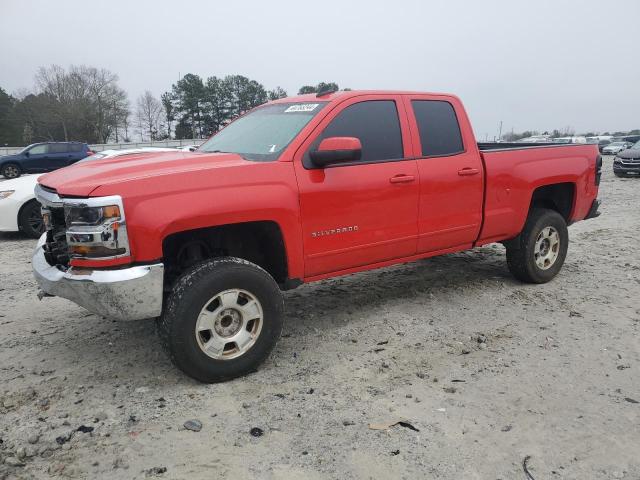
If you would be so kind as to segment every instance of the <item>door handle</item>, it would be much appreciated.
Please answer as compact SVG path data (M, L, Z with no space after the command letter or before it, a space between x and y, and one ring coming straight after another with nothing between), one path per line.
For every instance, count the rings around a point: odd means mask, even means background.
M458 175L461 176L469 176L479 174L479 169L466 167L458 171Z
M407 183L412 182L416 179L415 178L414 176L410 175L399 174L389 179L390 183L394 184L399 183Z

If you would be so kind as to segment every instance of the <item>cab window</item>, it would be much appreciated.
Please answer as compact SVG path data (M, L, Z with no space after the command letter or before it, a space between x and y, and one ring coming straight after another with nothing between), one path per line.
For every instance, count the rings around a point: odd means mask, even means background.
M358 137L362 145L362 155L359 162L363 163L399 159L404 158L401 131L395 100L373 100L357 103L349 106L339 113L324 130L311 148L313 150L324 138L333 137Z
M462 139L458 120L453 107L449 102L443 101L421 100L412 100L412 105L418 127L421 146L423 156L448 156L457 154L464 151Z

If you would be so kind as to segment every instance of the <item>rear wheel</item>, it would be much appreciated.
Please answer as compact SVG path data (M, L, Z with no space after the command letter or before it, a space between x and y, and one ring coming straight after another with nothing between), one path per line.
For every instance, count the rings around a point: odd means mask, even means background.
M41 212L41 205L35 200L31 200L21 208L18 218L19 229L26 235L32 238L39 238L45 230L45 228Z
M21 170L19 166L18 165L13 163L9 163L2 166L1 172L4 177L8 179L18 178L21 174Z
M254 371L267 357L275 345L281 333L284 314L283 298L276 281L259 266L231 256L206 261L191 268L176 281L158 324L161 339L174 364L188 375L202 382L211 383L231 379Z
M519 280L529 283L546 283L555 277L561 269L566 257L568 246L568 229L564 219L557 211L546 209L535 208L531 211L519 238L507 243L507 262L510 272Z

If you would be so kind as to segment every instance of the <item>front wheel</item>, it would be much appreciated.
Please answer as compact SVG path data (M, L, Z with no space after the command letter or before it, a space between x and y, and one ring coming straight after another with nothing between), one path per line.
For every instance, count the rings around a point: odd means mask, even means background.
M546 209L536 208L531 211L519 238L507 243L507 262L510 272L518 279L527 283L546 283L553 279L559 272L565 260L569 242L567 225L563 217L557 211Z
M276 282L265 270L250 262L231 256L206 261L185 272L176 282L168 298L164 312L158 323L161 340L173 363L186 374L202 382L211 383L228 380L254 371L266 359L278 340L282 329L284 313L283 297Z
M20 177L21 173L22 173L20 167L16 164L10 163L2 166L1 170L1 174L7 179L12 179Z
M26 235L31 238L39 238L45 230L45 226L43 220L40 203L36 200L31 200L22 207L19 213L18 222L20 230Z

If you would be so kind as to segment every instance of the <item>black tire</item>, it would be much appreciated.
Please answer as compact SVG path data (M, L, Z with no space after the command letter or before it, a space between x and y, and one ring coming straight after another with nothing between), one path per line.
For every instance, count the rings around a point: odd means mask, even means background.
M162 344L174 364L190 377L205 383L215 383L235 378L256 370L259 365L266 359L280 337L284 316L284 304L282 294L276 282L265 270L254 264L242 259L231 257L224 257L206 261L193 267L181 275L174 285L165 305L163 315L158 321L158 329ZM260 304L263 313L261 328L252 346L241 355L230 359L215 359L206 354L200 346L196 331L196 323L202 311L217 294L231 289L238 289L251 293Z
M534 208L530 212L523 230L518 238L506 243L507 249L506 253L508 267L513 276L526 283L534 283L539 284L549 282L558 274L566 258L569 240L566 222L560 214L553 210L538 208ZM536 241L543 230L548 227L552 227L557 232L559 239L559 244L557 248L557 256L554 261L549 267L541 268L536 261Z
M28 202L20 209L18 217L18 224L21 231L30 238L39 238L45 230L44 222L43 222L40 203L36 200L32 200Z
M3 176L8 179L19 178L22 173L20 166L14 163L8 163L3 165L0 171Z

